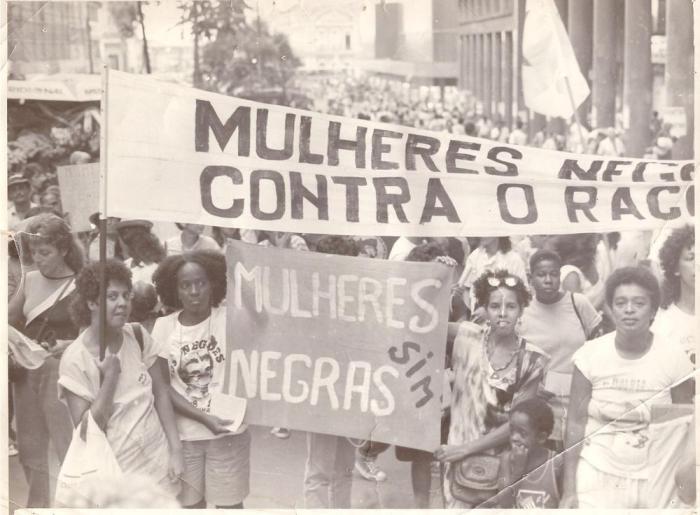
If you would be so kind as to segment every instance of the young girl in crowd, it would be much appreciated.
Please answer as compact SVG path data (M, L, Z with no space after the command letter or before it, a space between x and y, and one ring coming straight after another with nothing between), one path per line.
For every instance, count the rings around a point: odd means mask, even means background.
M214 251L198 251L168 257L160 264L153 277L161 301L176 312L156 320L152 336L163 345L162 354L169 362L170 394L175 408L178 432L182 443L185 463L180 500L185 508L206 508L208 502L219 508L242 508L244 499L249 494L250 457L250 435L244 425L235 435L226 428L232 422L218 417L211 411L213 396L223 393L223 381L230 343L226 336L226 308L220 305L226 295L226 262L222 253Z
M561 260L555 252L545 249L536 251L530 260L530 284L535 296L523 313L520 334L529 341L534 342L551 358L545 377L543 389L552 396L549 400L555 414L555 425L551 436L557 450L562 450L564 429L566 419L573 368L571 361L572 356L592 335L601 322L602 317L583 294L562 291L560 278Z

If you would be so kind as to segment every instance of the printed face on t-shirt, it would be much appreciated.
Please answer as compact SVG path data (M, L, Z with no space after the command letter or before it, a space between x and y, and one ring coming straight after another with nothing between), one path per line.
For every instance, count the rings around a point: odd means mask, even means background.
M207 395L209 386L212 381L213 371L213 360L207 349L198 349L190 352L182 352L178 370L178 374L187 387L190 393L198 393L197 397L203 397Z

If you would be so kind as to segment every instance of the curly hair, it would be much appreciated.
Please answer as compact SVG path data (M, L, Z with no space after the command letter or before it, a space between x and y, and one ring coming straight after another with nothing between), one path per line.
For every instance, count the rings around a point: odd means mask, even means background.
M98 302L100 290L100 273L101 267L99 262L91 262L83 268L76 279L76 296L70 307L70 312L72 320L80 327L85 327L90 325L92 320L92 314L88 306L88 302ZM108 259L105 264L105 274L107 286L111 282L118 283L126 286L130 291L132 288L132 276L131 272L124 263L116 259Z
M478 306L487 306L491 293L502 287L509 289L516 294L517 301L521 308L525 308L529 303L531 299L531 294L521 279L509 273L507 270L500 269L493 272L488 270L476 280L473 285L473 290ZM515 286L511 287L502 282L497 286L491 286L488 281L494 277L501 280L508 278L512 278L516 280Z
M128 248L128 253L136 263L159 263L165 258L166 254L165 249L156 235L151 232L148 228L140 226L133 226L123 228L118 231L121 238Z
M530 423L537 432L542 432L549 437L554 427L554 417L552 409L546 401L538 397L531 397L519 402L511 408L510 413L511 417L516 412L524 414L529 418Z
M316 252L330 254L350 256L358 256L360 249L357 243L350 237L334 235L326 235L319 239L316 244Z
M29 245L34 243L39 244L49 244L55 247L61 252L66 252L64 259L67 266L76 273L80 272L84 264L84 255L81 247L71 232L68 224L60 217L50 213L42 213L34 217L27 226L26 231Z
M179 297L177 276L181 268L188 263L198 264L204 270L212 288L211 303L213 307L218 306L225 297L227 285L226 274L226 261L224 255L220 252L212 250L200 250L166 257L159 265L153 275L153 281L161 301L166 306L173 309L182 309L182 304Z
M661 268L663 271L662 295L663 293L662 305L664 308L677 301L680 297L680 277L676 275L681 255L684 250L693 247L695 242L694 226L688 224L672 231L668 238L667 238L659 252L659 259Z
M618 287L624 285L636 285L646 290L649 295L653 311L656 312L660 304L661 296L659 284L653 273L647 268L640 266L634 267L623 267L616 270L607 278L605 285L605 298L608 306L612 306L614 296Z

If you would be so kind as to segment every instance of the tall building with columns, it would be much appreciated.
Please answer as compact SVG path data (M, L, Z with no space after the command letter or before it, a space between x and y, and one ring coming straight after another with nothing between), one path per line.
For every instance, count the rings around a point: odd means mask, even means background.
M652 142L651 121L655 110L667 121L672 120L678 131L673 151L673 158L691 158L693 154L693 17L692 0L554 0L568 33L582 72L589 82L592 94L579 108L580 118L591 127L612 127L621 125L625 132L627 155L640 158ZM525 110L520 73L522 58L522 32L525 16L526 0L457 0L459 16L458 32L459 74L460 87L472 91L483 105L484 114L491 117L500 117L511 127L518 112ZM546 125L544 117L531 113L529 117L531 130L538 130Z

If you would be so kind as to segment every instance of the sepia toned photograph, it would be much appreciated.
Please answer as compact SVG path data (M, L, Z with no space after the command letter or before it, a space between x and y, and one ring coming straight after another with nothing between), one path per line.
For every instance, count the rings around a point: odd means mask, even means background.
M693 0L251 0L47 1L3 0L6 47L6 239L7 331L6 464L0 507L13 515L37 509L603 509L696 510L695 359L697 347L695 301L694 20L699 18Z

